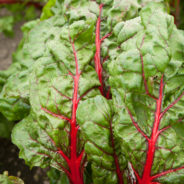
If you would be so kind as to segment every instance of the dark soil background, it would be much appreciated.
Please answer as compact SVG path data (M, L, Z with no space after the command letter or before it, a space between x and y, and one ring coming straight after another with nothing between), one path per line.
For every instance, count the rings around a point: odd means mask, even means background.
M18 44L22 37L22 34L20 28L23 23L20 23L15 26L15 28L14 37L12 38L5 37L1 32L0 35L0 70L4 70L8 68L8 67L11 63L12 52L15 51L16 48Z
M17 147L11 143L11 140L0 138L0 173L1 175L4 171L8 171L10 175L17 176L21 178L25 183L26 184L49 184L48 179L46 173L47 169L43 169L35 167L31 170L27 165L26 167L24 160L18 158L19 151ZM4 36L4 35L0 33L0 70L4 70L8 68L11 63L12 52L15 50L18 44L21 39L22 35L20 28L22 24L23 23L19 23L15 28L15 34L14 38L8 38Z

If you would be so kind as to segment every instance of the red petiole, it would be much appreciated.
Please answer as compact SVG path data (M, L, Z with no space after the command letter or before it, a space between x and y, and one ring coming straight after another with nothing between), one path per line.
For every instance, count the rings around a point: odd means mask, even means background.
M98 75L99 80L101 85L100 85L99 89L102 95L106 97L107 98L109 98L109 95L107 91L107 95L104 90L103 75L103 70L101 60L101 45L103 41L111 35L111 33L109 33L103 37L101 39L100 33L101 17L102 10L103 6L103 4L100 4L99 9L100 9L99 14L99 16L97 20L96 27L96 41L95 39L96 46L95 61L95 68Z
M101 85L100 85L99 89L102 95L108 99L109 99L110 95L110 88L106 93L104 89L103 76L103 70L101 60L101 45L103 41L111 35L111 33L109 33L103 37L101 38L100 34L101 16L103 5L104 4L100 4L99 9L99 16L97 20L96 27L96 39L95 41L96 45L95 62L95 68L98 75L99 80ZM116 168L116 172L118 177L118 184L123 184L123 183L122 170L121 172L120 167L118 159L115 148L114 137L112 129L112 125L110 124L111 142L113 149L113 155Z
M70 156L68 157L62 150L58 149L58 153L63 157L68 165L69 169L68 171L66 168L64 170L62 166L62 168L65 172L69 178L71 184L83 184L83 175L82 162L84 155L84 150L81 151L81 153L78 153L77 150L77 136L79 128L76 121L76 114L78 106L79 103L82 98L78 97L79 96L78 91L79 84L80 74L77 56L77 51L76 53L74 42L70 39L75 60L75 66L76 68L75 75L72 75L72 77L74 81L74 86L72 102L72 114L71 118L68 118L62 115L58 115L52 112L51 112L47 109L42 107L42 111L43 110L47 113L55 117L68 121L70 125Z

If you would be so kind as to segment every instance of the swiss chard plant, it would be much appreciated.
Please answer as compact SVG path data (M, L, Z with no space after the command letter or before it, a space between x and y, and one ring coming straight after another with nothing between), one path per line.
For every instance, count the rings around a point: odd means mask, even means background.
M183 123L183 94L184 33L176 28L173 17L167 14L166 7L161 0L152 3L148 0L139 1L135 0L119 1L114 0L90 1L84 0L78 1L74 0L68 1L50 0L43 10L41 19L27 24L23 27L24 37L14 57L14 62L10 69L1 73L3 84L0 96L0 111L9 121L21 121L13 128L12 140L20 148L20 155L30 167L37 166L43 167L52 166L65 174L60 177L64 183L76 184L92 183L97 184L182 184L184 180Z

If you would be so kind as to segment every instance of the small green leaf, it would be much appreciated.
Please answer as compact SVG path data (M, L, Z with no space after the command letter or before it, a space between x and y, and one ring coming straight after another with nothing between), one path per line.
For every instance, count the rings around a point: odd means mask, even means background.
M20 178L12 176L8 176L8 172L6 171L2 174L4 175L0 175L0 183L3 184L24 184L24 183Z

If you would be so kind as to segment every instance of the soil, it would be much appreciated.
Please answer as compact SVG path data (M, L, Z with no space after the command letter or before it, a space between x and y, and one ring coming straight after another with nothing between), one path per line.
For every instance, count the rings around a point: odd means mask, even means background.
M17 147L11 143L11 140L0 138L0 173L1 175L4 171L8 171L9 175L16 176L20 177L25 183L26 184L49 184L48 179L46 174L47 168L46 170L36 167L35 166L32 170L25 164L24 160L18 158L19 151ZM20 27L23 23L19 23L19 24L15 26L15 34L14 38L8 38L4 36L4 35L0 33L0 70L4 70L8 68L10 66L11 62L11 57L13 52L16 48L22 36L21 29L20 31Z
M0 70L4 70L8 68L8 67L11 63L12 56L13 50L14 52L18 44L22 37L22 33L20 29L20 26L24 23L20 23L15 26L15 31L14 35L16 35L12 38L5 37L1 32L0 35Z
M40 169L42 168L35 167L32 169L25 165L25 163L23 159L19 159L18 155L19 151L17 147L11 143L11 141L7 139L0 138L0 171L1 175L4 171L8 171L9 175L11 175L19 177L26 183L24 184L49 184L48 179L46 174L46 170Z

